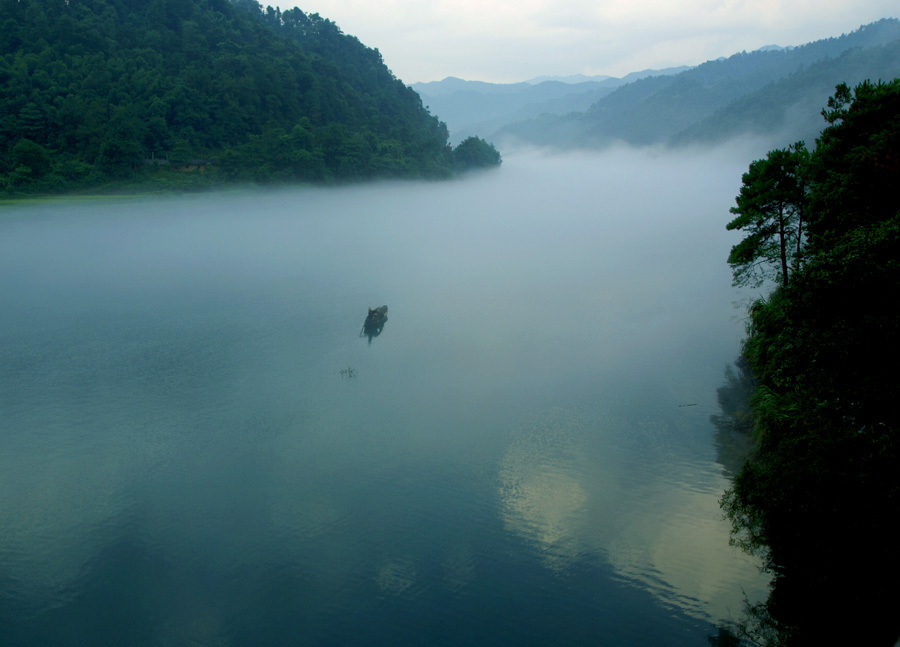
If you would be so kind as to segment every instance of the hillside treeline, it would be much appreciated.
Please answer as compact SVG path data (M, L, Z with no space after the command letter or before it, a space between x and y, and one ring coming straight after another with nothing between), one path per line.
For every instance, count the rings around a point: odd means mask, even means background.
M393 76L376 49L368 48L323 17L298 10L264 9L253 0L0 0L0 189L9 192L43 192L93 186L107 182L206 183L228 181L321 181L392 177L446 177L458 169L458 158L448 146L446 126L424 108L418 95Z
M778 282L769 295L752 303L743 351L757 381L753 403L755 448L722 503L743 546L762 554L774 581L767 603L754 609L747 633L759 644L800 646L830 644L893 645L900 635L898 577L900 573L900 548L893 523L900 517L900 410L897 406L900 379L895 362L900 353L900 192L900 78L888 83L862 83L852 90L841 84L823 112L828 123L811 152L801 143L773 152L751 164L732 212L737 216L728 226L748 233L729 258L737 283L755 284L767 278Z

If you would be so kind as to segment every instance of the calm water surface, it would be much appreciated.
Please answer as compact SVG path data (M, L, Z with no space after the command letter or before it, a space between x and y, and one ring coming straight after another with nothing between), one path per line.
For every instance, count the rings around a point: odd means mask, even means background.
M717 624L739 617L744 594L757 600L767 585L753 562L730 547L717 501L728 484L710 416L721 413L715 394L738 351L743 328L725 257L735 239L724 228L748 155L666 156L621 152L599 157L558 158L512 157L496 172L456 182L223 194L149 201L78 202L3 209L0 213L0 626L5 645L706 645ZM377 338L359 337L367 306L389 305L389 320Z

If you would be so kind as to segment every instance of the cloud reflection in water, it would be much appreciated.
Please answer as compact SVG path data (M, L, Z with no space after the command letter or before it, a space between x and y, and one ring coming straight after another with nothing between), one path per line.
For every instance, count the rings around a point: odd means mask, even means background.
M747 575L755 570L755 561L728 545L728 527L718 507L718 498L727 485L714 464L696 481L709 483L699 489L693 479L678 485L676 475L693 467L675 462L666 469L649 473L638 454L623 463L622 444L626 442L628 424L611 415L603 424L601 416L577 409L552 408L536 413L521 422L499 466L498 483L501 517L506 528L530 542L548 569L563 571L576 568L583 559L607 561L621 576L638 582L665 603L675 605L696 617L716 621L740 615L745 592L752 600L763 595L768 578L760 574L755 580ZM663 421L644 420L640 429L632 429L632 437L653 445L653 436L672 436L673 430ZM750 583L743 591L732 584L740 578Z

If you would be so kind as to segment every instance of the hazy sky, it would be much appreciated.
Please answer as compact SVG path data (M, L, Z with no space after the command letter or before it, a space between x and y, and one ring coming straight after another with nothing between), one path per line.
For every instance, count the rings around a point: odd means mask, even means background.
M617 76L644 69L697 64L744 50L750 51L769 44L796 45L853 31L861 25L883 18L899 16L896 0L646 0L377 0L308 0L281 2L261 2L286 9L297 5L307 13L317 13L336 22L343 31L380 50L388 67L404 82L433 81L449 76L496 82L524 81L541 75L606 74Z

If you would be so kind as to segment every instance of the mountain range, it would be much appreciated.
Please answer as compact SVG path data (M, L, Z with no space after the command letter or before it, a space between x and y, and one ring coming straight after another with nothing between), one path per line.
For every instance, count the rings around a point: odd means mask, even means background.
M494 133L505 126L547 114L562 115L586 110L597 101L619 87L648 76L670 76L684 71L690 68L683 66L661 70L646 70L629 74L623 77L573 75L561 77L541 77L518 83L499 84L448 77L440 81L411 84L411 88L419 94L427 108L448 124L451 141L458 141L470 136L486 133Z
M607 76L567 83L552 79L513 84L493 84L453 79L413 86L433 113L448 125L451 141L476 133L505 148L516 145L548 146L561 149L600 148L619 141L634 145L673 145L710 144L749 135L776 143L814 139L824 125L819 113L840 82L854 85L864 80L889 80L900 76L900 21L888 17L841 36L792 47L769 46L704 63L695 67L641 72L618 79Z

